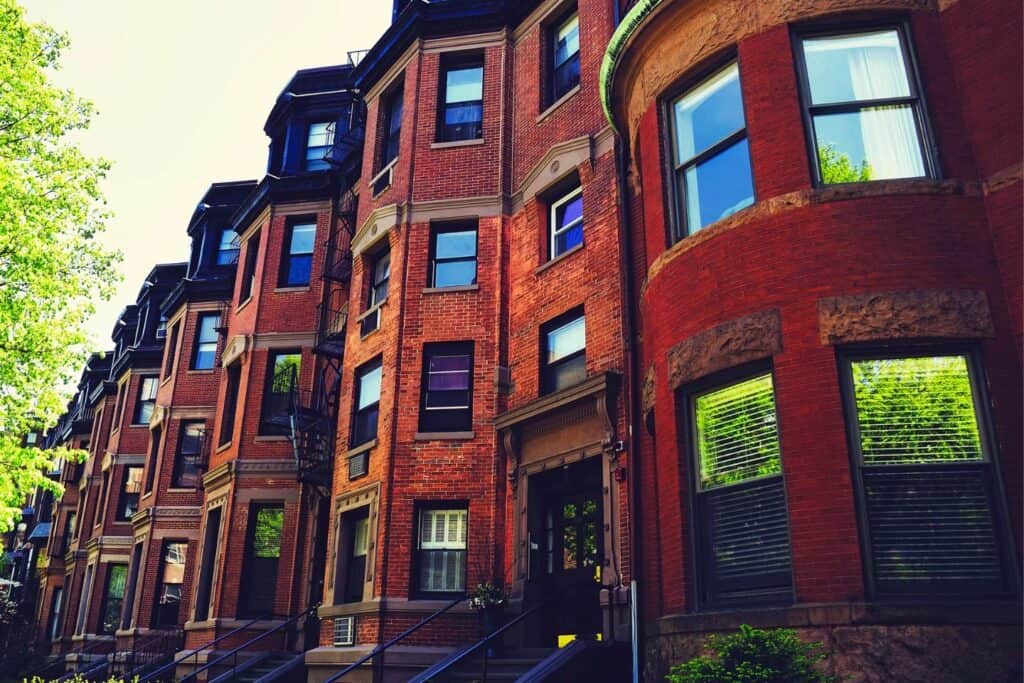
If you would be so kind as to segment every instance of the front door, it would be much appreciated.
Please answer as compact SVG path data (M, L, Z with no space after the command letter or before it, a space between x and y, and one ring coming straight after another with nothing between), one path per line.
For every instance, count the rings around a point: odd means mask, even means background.
M546 605L541 636L545 645L563 644L574 635L597 635L603 630L600 600L601 578L604 550L601 462L600 457L590 459L530 478L530 578L526 596L529 603Z

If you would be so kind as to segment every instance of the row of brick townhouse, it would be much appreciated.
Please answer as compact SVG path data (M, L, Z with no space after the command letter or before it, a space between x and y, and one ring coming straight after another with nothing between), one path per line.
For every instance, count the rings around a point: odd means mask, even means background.
M835 2L642 0L396 0L390 29L348 65L297 71L264 125L271 144L262 180L213 183L189 222L189 263L157 265L113 331L114 351L92 357L67 415L42 441L88 449L88 461L63 467L64 496L54 503L38 603L37 637L71 670L139 675L144 680L628 680L630 668L651 682L699 651L707 635L744 625L793 627L828 646L830 670L866 680L1010 680L1020 675L1021 405L1021 7L1007 0ZM475 610L489 583L503 607Z

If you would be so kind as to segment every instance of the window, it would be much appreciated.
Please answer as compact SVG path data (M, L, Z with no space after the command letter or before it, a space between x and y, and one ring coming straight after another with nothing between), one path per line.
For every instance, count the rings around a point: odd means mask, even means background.
M235 363L226 369L226 385L219 439L219 445L224 445L230 443L233 437L234 425L238 407L241 372L240 363Z
M286 233L287 252L282 260L281 274L279 284L283 287L296 287L309 285L311 272L316 230L316 223L290 224Z
M419 423L419 431L432 432L469 431L472 426L472 390L473 342L428 344L424 346L423 374Z
M148 465L145 476L145 492L148 493L153 490L153 486L155 477L162 431L159 427L151 430L150 446L148 456Z
M846 359L844 370L851 447L857 467L864 552L874 592L880 596L997 594L1009 591L1012 562L1001 539L1005 534L1003 520L993 492L998 492L984 419L983 381L977 375L972 356L962 353L908 356L857 356Z
M100 618L97 633L102 634L113 634L119 625L127 580L128 565L124 564L110 564L108 568L102 604L100 610Z
M579 33L579 21L578 14L574 13L563 22L555 26L551 33L551 52L552 58L551 71L550 102L556 101L578 85L580 80Z
M205 421L187 421L182 423L172 477L171 486L175 488L198 488L203 448L205 437Z
M924 115L904 33L895 28L850 33L808 36L799 39L798 59L802 62L802 95L817 181L826 184L924 176L929 175L923 130Z
M86 572L83 581L80 595L79 606L75 627L75 634L78 635L83 633L85 629L86 619L90 602L95 572L96 564L89 564L86 568Z
M239 251L238 234L229 227L225 227L220 233L218 246L215 258L216 265L232 265L238 263Z
M360 322L361 336L365 336L379 328L380 320L380 312L379 308L387 298L390 269L390 251L385 251L371 260L370 275L369 296L367 310Z
M143 466L125 466L124 475L119 503L117 521L128 521L138 510L139 499L142 487L143 473Z
M125 397L128 384L129 380L122 383L118 386L117 396L115 401L115 405L113 419L113 423L111 429L116 431L120 428L123 417L125 401Z
M122 603L122 609L120 621L120 628L123 630L131 627L133 619L133 608L140 577L144 546L145 542L136 542L134 546L130 563L126 586L125 596Z
M376 438L382 375L381 361L379 358L363 366L356 371L356 392L354 404L355 408L352 431L351 444L354 447Z
M306 171L316 171L328 169L331 165L324 159L333 147L335 126L334 122L316 122L309 124L306 149L305 167Z
M257 276L256 268L260 242L260 231L256 231L249 239L246 243L246 251L241 284L239 300L240 305L252 297Z
M583 220L582 189L578 186L553 202L550 207L549 228L549 259L553 259L583 243Z
M162 549L160 566L158 572L158 582L154 607L153 624L155 628L168 627L174 627L179 625L179 614L186 568L187 542L182 541L164 540Z
M179 334L182 322L171 327L168 342L166 346L163 373L163 377L166 378L170 376L174 370L174 366L177 350Z
M105 517L105 513L108 506L108 496L110 481L110 468L103 471L101 486L94 513L93 526L97 526L101 524Z
M464 508L442 509L424 508L419 511L418 537L416 562L418 567L416 588L419 596L442 593L465 593L466 558L468 511Z
M261 504L252 504L250 511L250 521L241 581L239 616L246 618L252 618L273 613L282 538L284 515L283 507L279 504Z
M292 411L292 397L297 385L301 364L301 355L299 351L276 351L268 353L268 366L259 434L266 435L276 434L285 435L290 433L290 415Z
M158 378L155 376L145 376L140 379L140 384L138 398L133 419L133 425L148 425L154 411L156 396L158 385Z
M61 615L63 604L63 596L64 592L62 587L57 587L52 594L50 616L47 631L50 641L55 641L59 639L61 635L60 631Z
M403 102L403 89L400 85L396 90L382 98L381 102L383 110L381 157L380 167L384 168L397 158L400 148L401 123Z
M167 326L167 316L162 314L161 314L159 318L157 327L154 334L156 339L160 340L166 338Z
M208 618L213 585L214 567L217 559L220 533L221 507L217 506L210 509L207 514L200 571L195 603L195 621L204 621Z
M754 203L754 192L738 64L733 62L691 88L670 105L670 118L672 123L674 180L676 203L676 219L673 226L673 241L677 241Z
M483 102L483 69L482 56L472 56L449 62L441 71L441 79L442 91L440 100L443 104L439 114L438 141L453 141L477 139L482 137Z
M206 370L213 369L215 365L218 340L218 329L221 324L221 316L217 313L206 313L198 315L197 333L192 370Z
M695 532L697 543L700 601L703 606L787 601L793 596L788 517L783 480L772 374L766 372L692 394L690 404L694 483Z
M585 358L585 318L581 309L568 313L546 324L542 329L541 393L545 394L555 392L583 381L586 377Z
M477 283L477 229L475 225L457 224L455 225L439 225L432 228L430 286L435 288L472 285Z
M362 602L364 585L366 580L366 566L369 544L369 507L362 507L358 509L343 513L340 518L340 528L339 541L340 545L339 560L336 574L338 578L335 589L335 604Z
M62 543L61 555L67 552L71 540L75 538L77 531L77 512L71 510L67 515Z

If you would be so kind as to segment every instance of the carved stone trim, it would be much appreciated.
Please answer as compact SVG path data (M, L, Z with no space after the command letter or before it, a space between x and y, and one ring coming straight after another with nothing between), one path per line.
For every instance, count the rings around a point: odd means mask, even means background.
M750 361L771 357L782 350L781 322L779 310L771 309L729 321L703 331L679 343L668 351L668 371L670 388L676 389L681 385L712 373Z
M655 399L655 390L656 372L653 364L648 367L645 374L641 394L641 413L645 414L654 407Z
M203 487L208 496L217 489L228 485L234 477L234 467L235 461L230 461L213 468L203 475L202 479L203 483Z
M371 212L352 239L350 245L353 258L358 258L361 254L381 240L387 238L388 233L398 227L404 220L407 214L407 205L389 204L379 207Z
M376 542L378 531L380 483L375 482L353 491L341 494L336 498L333 522L333 539L329 550L330 572L326 599L332 603L336 584L336 572L338 568L338 552L341 529L341 517L345 512L365 506L369 506L368 523L368 549L363 588L363 601L368 601L372 599L375 572Z
M987 297L982 290L913 290L828 298L817 301L821 344L826 345L894 339L925 338L990 338L994 336L994 329Z
M311 347L315 341L315 333L311 331L309 332L265 333L257 334L253 336L252 348L257 349L271 349L287 347Z
M221 365L226 368L234 362L253 347L254 339L253 335L236 335L226 344L221 356Z

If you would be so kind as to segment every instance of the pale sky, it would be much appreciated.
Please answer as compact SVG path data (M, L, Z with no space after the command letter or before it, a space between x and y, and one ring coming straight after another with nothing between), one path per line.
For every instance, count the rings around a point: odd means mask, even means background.
M111 301L100 303L89 328L98 348L108 348L115 319L124 306L134 302L146 274L156 262L185 261L188 256L187 223L202 195L212 182L260 178L265 173L268 141L261 128L279 93L297 69L347 62L347 51L370 48L390 22L391 0L173 0L20 0L32 21L43 21L69 34L71 42L54 80L93 102L100 113L79 140L85 152L114 162L103 189L114 215L102 240L124 252L124 279Z

